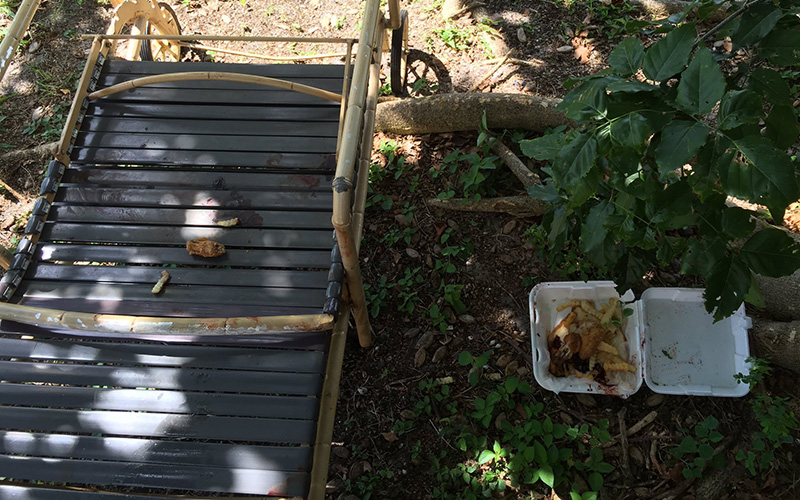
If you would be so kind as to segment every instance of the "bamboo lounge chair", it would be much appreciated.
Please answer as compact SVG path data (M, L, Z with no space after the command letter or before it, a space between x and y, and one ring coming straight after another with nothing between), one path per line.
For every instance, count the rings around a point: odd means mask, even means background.
M54 160L50 164L28 226L0 286L0 499L53 499L128 500L176 496L190 499L210 496L323 498L346 333L352 309L362 347L372 342L357 258L362 227L381 54L390 33L395 62L402 60L406 16L392 0L386 18L378 0L367 0L360 39L301 39L345 46L345 65L237 64L166 62L179 58L181 44L200 45L211 37L181 35L173 11L150 0L112 0L117 10L108 34L95 36ZM184 242L204 236L227 246L226 254L212 259L188 254ZM119 40L128 42L128 59L158 59L162 61L127 60L113 57ZM166 268L172 279L158 295L150 289ZM240 225L222 228L216 222L237 217ZM281 42L296 39L261 37L250 41ZM132 35L119 34L132 24Z

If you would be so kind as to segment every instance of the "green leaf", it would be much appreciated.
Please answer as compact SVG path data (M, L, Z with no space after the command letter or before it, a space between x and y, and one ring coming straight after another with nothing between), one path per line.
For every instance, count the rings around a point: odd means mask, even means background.
M678 447L683 453L691 453L696 452L697 448L696 441L692 438L686 435L681 442Z
M614 469L614 467L610 464L605 462L601 462L597 464L596 464L594 468L596 471L605 474L611 473Z
M726 257L716 264L706 278L706 290L705 294L706 304L706 310L714 315L714 320L719 321L733 314L741 305L750 287L752 275L742 260L738 258Z
M506 391L510 394L514 393L519 385L520 381L519 378L515 377L511 377L505 380L505 387Z
M768 277L780 277L789 275L800 268L800 246L785 232L779 229L768 228L759 231L751 236L741 248L741 254L746 264L756 273Z
M538 440L534 442L535 456L538 464L543 465L547 464L547 452L545 448Z
M764 97L769 102L775 105L790 104L790 90L788 84L777 71L771 69L759 68L752 72L748 79L748 88Z
M776 29L767 35L759 44L759 54L777 66L789 66L797 64L800 60L800 30L794 29Z
M603 476L596 472L592 472L588 477L588 481L589 485L592 490L599 491L603 486L604 481L603 480Z
M525 448L523 452L525 460L529 463L533 461L535 457L535 448L531 446Z
M603 200L598 204L591 208L581 228L581 236L580 247L583 252L590 252L601 244L605 239L608 232L603 223L614 211L613 207L607 200Z
M472 363L473 359L473 357L470 352L466 351L462 351L459 355L458 360L459 365L464 366L466 366Z
M533 185L526 188L527 193L533 198L539 199L549 203L555 203L562 200L562 196L556 187L551 181L542 185Z
M682 74L677 91L676 104L683 110L692 115L704 115L710 112L722 97L725 91L725 81L723 75L710 50L700 47L688 67Z
M732 238L744 238L751 234L755 226L755 221L751 220L753 213L747 210L736 207L724 207L721 216L721 227L723 231Z
M548 239L552 244L565 232L569 213L564 205L558 205L553 212L553 217L552 222L550 225L550 230L548 234Z
M703 442L698 448L698 453L700 457L705 460L709 460L713 457L714 453L714 448L707 444Z
M631 93L646 92L652 92L660 89L660 87L635 80L633 81L616 82L608 85L607 90L611 92Z
M643 60L643 72L648 79L658 82L665 81L683 70L687 63L697 34L694 23L688 23L676 28L648 49Z
M613 142L621 146L639 151L643 149L644 142L649 138L652 133L647 119L639 113L633 112L615 120L611 127L611 137Z
M543 483L552 488L555 483L555 478L552 467L549 465L543 465L539 470L539 477Z
M800 133L800 126L798 126L798 120L791 105L775 105L765 121L766 125L766 135L779 149L783 150L792 146Z
M743 156L747 163L732 162L726 170L720 170L724 189L731 195L746 193L748 201L766 204L775 220L782 220L785 208L800 197L800 190L798 186L793 163L785 153L777 149L766 139L759 137L749 136L731 142Z
M654 153L655 160L659 167L659 171L662 177L683 166L696 156L708 138L709 128L700 122L692 122L681 120L677 120L670 123L661 133L661 141Z
M554 424L553 423L550 417L546 417L543 423L543 428L544 432L548 433L552 433Z
M606 86L613 81L619 81L618 77L612 78L594 78L583 82L570 90L556 108L562 110L568 118L578 121L589 120L605 116L607 111L607 101Z
M620 287L628 286L640 282L645 273L646 267L641 259L628 250L618 261L615 270L616 274L620 276L621 282L617 282Z
M483 464L492 461L495 457L495 453L490 450L483 450L480 454L478 458L478 462L479 464Z
M726 253L727 249L724 241L718 238L709 240L691 240L688 245L687 251L684 255L681 272L701 275L708 275L713 267Z
M597 141L592 135L584 134L580 134L574 139L560 150L553 166L553 178L558 186L564 188L577 182L587 174L593 165L597 148Z
M564 145L566 140L566 135L562 133L551 133L538 138L520 141L520 147L523 154L527 157L542 161L547 160L552 161Z
M744 46L752 45L760 40L768 34L774 28L778 21L783 15L783 10L770 3L757 3L750 6L742 15L738 26L735 32L731 36L731 40L735 51Z
M722 99L718 115L718 122L721 129L729 130L747 123L757 123L763 114L763 105L761 97L753 91L747 90L729 91Z
M614 72L621 76L627 77L632 75L638 71L644 58L644 50L641 41L635 37L627 37L612 50L608 58L608 63Z
M750 304L758 308L762 308L766 307L765 299L763 295L760 290L757 280L752 280L750 289L748 291L745 297L745 301Z

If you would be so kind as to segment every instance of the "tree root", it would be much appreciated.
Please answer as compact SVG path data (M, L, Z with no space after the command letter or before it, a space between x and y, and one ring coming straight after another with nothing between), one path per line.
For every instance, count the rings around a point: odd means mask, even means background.
M455 93L433 95L416 99L403 99L381 102L377 107L374 130L399 134L424 134L475 130L485 111L487 118L487 124L490 129L522 129L541 132L549 128L571 123L563 114L555 108L561 100L537 96L518 94L500 94L478 93L462 94Z
M426 202L431 208L467 212L476 212L505 213L519 217L530 217L543 215L548 209L548 205L540 200L534 199L522 194L522 196L488 198L484 198L476 201L465 199L450 199L446 200L436 199L431 199Z
M49 160L53 158L58 142L47 143L28 149L11 151L0 156L0 167L6 175L13 172L19 167L29 163L41 163Z

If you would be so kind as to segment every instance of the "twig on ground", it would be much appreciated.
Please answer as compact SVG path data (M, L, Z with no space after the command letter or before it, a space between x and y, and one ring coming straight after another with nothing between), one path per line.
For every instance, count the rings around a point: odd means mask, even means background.
M676 486L667 491L657 495L651 498L651 500L665 500L674 499L679 497L691 486L694 481L694 477L683 481Z
M618 413L618 423L620 434L620 442L622 450L622 460L621 464L623 479L623 484L629 488L633 480L630 468L630 461L628 443L627 426L625 421L625 417L628 409L624 406Z
M654 410L646 415L631 427L627 429L627 438L639 432L656 419L658 415L658 412ZM616 444L621 438L621 434L613 437L609 442L599 445L603 448L611 447Z
M4 181L0 180L0 185L10 194L18 201L22 201L24 199L22 195L18 192L12 188L6 183Z
M693 49L696 48L708 38L712 35L718 31L730 22L738 17L744 13L744 11L748 9L750 4L749 0L748 0L737 10L707 32L701 36L697 38L693 45Z
M499 70L514 53L514 49L511 49L505 56L500 59L500 61L487 72L484 75L484 76L469 89L468 92L473 92L479 87L495 73Z
M522 183L526 187L533 185L541 185L542 183L538 175L534 173L518 158L516 154L499 139L495 138L492 142L491 148Z

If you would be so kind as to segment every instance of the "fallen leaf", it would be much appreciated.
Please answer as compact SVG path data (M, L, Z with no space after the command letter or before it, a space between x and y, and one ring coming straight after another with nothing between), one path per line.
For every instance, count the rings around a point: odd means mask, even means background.
M385 432L381 433L382 437L387 441L391 443L396 441L399 439L394 431L389 431L391 432Z

